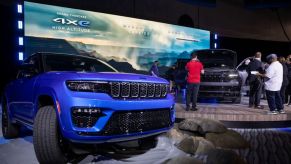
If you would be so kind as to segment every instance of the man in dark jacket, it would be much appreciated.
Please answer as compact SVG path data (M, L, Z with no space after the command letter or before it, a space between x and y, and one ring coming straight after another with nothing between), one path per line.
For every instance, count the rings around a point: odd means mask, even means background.
M291 105L291 54L287 56L286 63L288 70L288 76L289 84L286 91L286 95L285 99L286 101L284 102L288 103L288 106ZM290 100L289 98L290 96Z
M248 79L250 87L249 103L249 107L252 108L254 107L258 109L263 109L263 106L260 105L261 94L262 90L263 83L261 77L257 76L256 73L262 73L263 69L263 65L261 61L261 56L262 56L261 52L257 52L254 57L254 58L249 64L247 69L248 75Z
M287 87L289 83L288 76L288 68L286 64L286 61L284 57L279 57L279 62L282 64L283 68L283 81L280 92L282 100L282 103L285 104L285 95Z
M149 72L152 76L159 77L159 68L158 70L159 61L154 61L154 62L149 71Z

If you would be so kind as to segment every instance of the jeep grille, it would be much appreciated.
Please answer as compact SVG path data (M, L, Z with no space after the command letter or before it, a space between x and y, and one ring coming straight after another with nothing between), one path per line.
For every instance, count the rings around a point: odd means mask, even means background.
M146 83L126 82L110 82L110 95L114 98L158 98L162 98L166 97L167 93L168 87L166 84L150 83Z

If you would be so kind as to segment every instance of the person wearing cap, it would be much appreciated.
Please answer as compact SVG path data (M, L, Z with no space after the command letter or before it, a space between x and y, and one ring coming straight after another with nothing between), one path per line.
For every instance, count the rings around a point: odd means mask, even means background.
M282 85L283 79L283 67L281 63L277 60L277 55L275 54L271 54L267 56L267 62L271 64L269 66L266 70L266 72L265 74L257 73L257 75L261 76L267 79L265 81L265 86L267 99L268 105L270 109L271 110L267 113L270 114L286 113L284 111L284 107L282 101L281 95L280 94L280 90Z

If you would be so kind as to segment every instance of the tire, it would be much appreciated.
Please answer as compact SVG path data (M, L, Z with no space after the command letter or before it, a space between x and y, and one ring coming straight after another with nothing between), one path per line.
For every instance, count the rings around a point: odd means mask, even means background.
M5 139L9 139L16 138L19 136L20 132L20 126L16 124L13 124L10 119L9 116L7 105L7 103L5 99L3 99L2 104L2 130L3 136Z
M68 160L64 146L63 142L64 140L61 135L55 110L53 106L44 106L39 109L35 118L33 130L33 142L36 155L37 159L38 159L39 163L66 163Z

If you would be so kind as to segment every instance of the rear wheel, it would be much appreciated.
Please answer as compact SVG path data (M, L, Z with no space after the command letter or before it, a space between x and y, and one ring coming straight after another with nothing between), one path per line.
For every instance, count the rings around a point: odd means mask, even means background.
M20 129L19 125L15 124L12 123L9 116L7 105L7 103L5 99L3 99L2 104L2 129L3 137L7 139L15 138L19 136Z
M65 163L68 161L69 149L68 143L66 143L66 141L62 136L59 130L59 127L57 118L55 110L53 106L44 106L39 109L35 118L33 130L33 142L36 155L39 162L40 163Z

